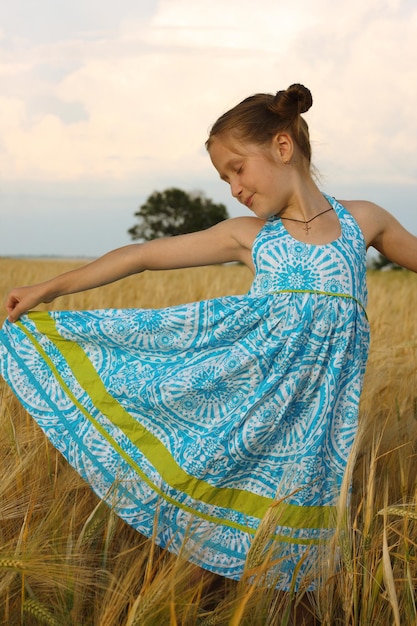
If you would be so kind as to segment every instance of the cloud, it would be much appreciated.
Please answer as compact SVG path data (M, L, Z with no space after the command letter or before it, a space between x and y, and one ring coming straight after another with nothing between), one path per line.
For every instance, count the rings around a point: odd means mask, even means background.
M298 0L280 5L274 0L260 0L255 7L249 0L236 1L166 0L145 3L123 2L123 10L106 0L106 10L78 0L69 9L44 0L36 5L36 12L45 16L48 8L52 11L47 21L35 20L34 34L21 23L17 9L10 8L9 30L3 25L3 44L0 48L0 75L2 79L0 130L0 176L3 180L78 181L150 181L159 175L180 176L186 169L190 178L203 176L211 168L203 147L208 128L218 115L248 94L258 91L274 91L295 82L304 82L313 92L314 106L308 116L318 166L336 180L409 181L416 180L415 153L417 142L417 123L414 109L417 93L415 77L417 10L409 0L353 0L343 8L330 0Z
M111 0L74 0L64 3L53 0L38 0L37 4L22 0L14 0L14 2L0 4L0 22L3 39L14 42L31 43L35 45L73 40L81 37L86 38L94 37L104 32L113 32L120 20L119 14L122 10L124 19L136 18L139 14L141 19L148 19L156 9L158 0L140 0L140 7L137 0L125 0L117 5Z
M302 0L292 4L280 4L270 0L264 0L255 10L252 0L231 0L227 3L222 3L217 0L208 3L203 0L178 0L174 3L169 0L161 0L146 35L146 39L154 44L183 47L195 49L220 49L223 53L232 50L263 52L270 51L274 53L283 52L296 33L302 31L305 27L314 23L315 19L309 12L304 10L308 3Z

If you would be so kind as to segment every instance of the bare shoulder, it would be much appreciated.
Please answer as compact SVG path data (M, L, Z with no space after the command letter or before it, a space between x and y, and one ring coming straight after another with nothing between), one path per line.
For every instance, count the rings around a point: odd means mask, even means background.
M259 218L250 216L243 216L241 217L231 218L213 227L219 234L221 238L234 242L233 248L235 249L235 259L243 263L254 273L254 269L252 255L252 246L258 234L264 225L266 221Z
M338 200L342 204L356 220L364 236L367 246L372 245L377 238L386 228L390 220L394 219L391 214L380 206L370 201L364 200Z
M247 216L243 216L241 217L231 218L224 223L238 243L244 248L251 249L255 239L265 223L266 221L257 217Z
M364 200L339 200L340 204L342 204L355 218L359 217L359 219L372 219L376 216L384 214L382 213L387 213L383 208L376 204L370 201Z

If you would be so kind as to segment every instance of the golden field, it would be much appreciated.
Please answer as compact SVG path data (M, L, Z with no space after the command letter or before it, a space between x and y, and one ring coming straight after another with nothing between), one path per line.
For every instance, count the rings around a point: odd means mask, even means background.
M207 575L190 585L191 568L186 563L160 550L113 515L97 498L47 441L40 430L0 380L1 423L0 552L0 623L9 625L112 626L191 626L199 624L279 626L292 623L293 609L307 601L323 625L417 625L416 591L417 585L417 495L416 486L417 384L417 275L405 271L369 272L369 315L372 336L371 349L362 398L356 457L352 457L353 491L348 525L342 525L338 540L343 562L337 576L329 570L326 584L314 596L289 598L270 589L224 580L219 581ZM244 293L252 280L247 268L234 265L142 274L99 289L59 299L48 308L75 309L134 307L158 307L222 295ZM0 293L5 295L10 287L36 282L81 264L77 261L0 259ZM296 623L301 624L301 611Z

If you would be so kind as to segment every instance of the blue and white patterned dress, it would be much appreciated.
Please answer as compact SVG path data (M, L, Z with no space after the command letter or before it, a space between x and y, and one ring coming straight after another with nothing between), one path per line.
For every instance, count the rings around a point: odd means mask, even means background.
M234 579L261 561L268 549L275 562L269 578L280 589L289 589L292 582L312 589L316 583L314 570L321 547L332 534L338 496L357 427L358 405L368 350L369 332L366 314L365 242L356 221L338 202L326 196L340 218L341 236L327 245L309 245L291 237L278 217L269 218L252 245L256 274L249 293L155 310L134 309L29 313L14 325L6 322L0 336L0 358L2 375L54 445L99 495L128 523L166 548L209 570Z

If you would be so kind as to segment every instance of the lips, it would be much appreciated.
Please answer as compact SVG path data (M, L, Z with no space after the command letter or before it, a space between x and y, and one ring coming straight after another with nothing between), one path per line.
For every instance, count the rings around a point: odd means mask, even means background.
M243 204L249 208L251 208L252 203L254 194L252 194L252 195L245 199L244 198Z

